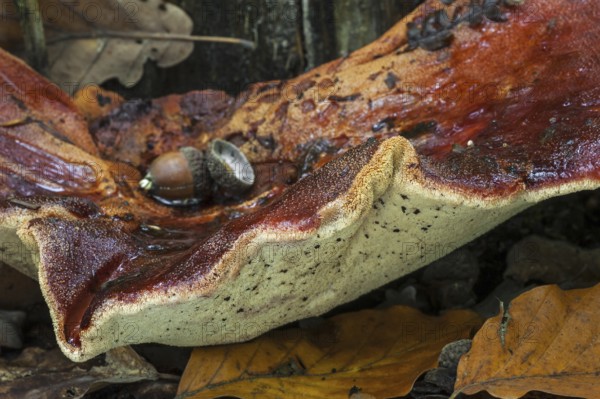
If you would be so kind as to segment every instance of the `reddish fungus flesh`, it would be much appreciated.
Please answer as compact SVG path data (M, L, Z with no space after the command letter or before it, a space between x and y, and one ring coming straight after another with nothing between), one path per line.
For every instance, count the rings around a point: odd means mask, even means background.
M522 7L501 7L507 22L484 19L474 27L464 23L452 29L452 39L436 52L409 44L404 31L408 22L423 23L436 1L429 0L422 8L371 45L343 59L327 64L291 81L258 84L236 98L214 91L192 92L149 101L129 101L90 124L91 136L66 96L30 100L20 82L48 83L7 55L0 52L0 80L10 88L10 99L0 104L0 158L7 166L0 169L0 194L4 199L16 194L26 198L21 202L0 201L0 212L15 207L34 208L44 204L57 204L73 215L72 219L44 217L30 222L44 238L41 247L45 276L59 313L64 316L64 334L68 342L79 347L79 334L93 323L94 312L109 299L134 303L141 293L201 283L213 266L241 235L256 228L310 230L319 225L316 211L348 190L361 168L369 162L382 139L402 135L412 143L420 159L419 167L428 180L480 197L502 197L521 189L534 189L587 178L600 179L600 46L597 1L527 0ZM137 181L154 157L188 144L204 148L212 138L228 139L243 149L257 170L257 183L247 195L186 208L170 208L156 203L137 190ZM89 161L102 172L91 179L80 154L72 155L70 142L89 154ZM16 118L24 118L15 127L1 124ZM31 176L30 170L44 170L43 176ZM144 229L144 225L159 225L163 230Z
M148 290L168 292L169 288L175 285L190 285L200 280L242 234L257 226L275 230L279 228L305 230L316 227L319 223L316 213L323 206L336 198L348 189L356 175L371 158L379 143L373 140L350 151L330 162L316 172L291 187L270 205L228 222L219 228L214 227L209 235L204 233L205 238L199 240L198 233L206 226L184 232L167 232L167 238L157 238L139 231L129 234L101 218L94 220L68 221L57 219L37 219L43 234L53 234L52 247L43 248L43 252L53 257L46 260L48 267L45 271L50 286L67 317L65 324L65 336L72 345L79 345L79 330L87 328L94 311L102 302L112 297L128 302L134 301L142 292ZM155 245L160 245L162 250L155 250ZM72 264L80 264L74 271ZM95 251L88 251L91 245Z

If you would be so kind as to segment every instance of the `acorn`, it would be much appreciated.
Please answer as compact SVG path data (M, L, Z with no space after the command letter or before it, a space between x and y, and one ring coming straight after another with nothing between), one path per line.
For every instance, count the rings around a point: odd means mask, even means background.
M184 147L176 151L169 152L161 155L152 162L146 175L139 183L140 188L150 194L157 200L168 205L190 205L199 203L206 200L217 186L224 189L227 194L239 195L246 191L254 184L255 178L253 167L241 150L234 145L224 140L216 139L209 143L209 147L205 152L192 147Z
M210 143L206 154L207 160L207 166L211 176L219 186L233 193L240 194L247 190L254 184L255 178L255 174L252 166L242 151L233 144L227 141L216 139Z
M211 181L208 170L205 154L201 151L193 147L183 147L176 151L168 152L159 156L150 164L147 174L139 183L140 188L146 191L161 202L171 205L187 205L199 203L207 198L211 191Z

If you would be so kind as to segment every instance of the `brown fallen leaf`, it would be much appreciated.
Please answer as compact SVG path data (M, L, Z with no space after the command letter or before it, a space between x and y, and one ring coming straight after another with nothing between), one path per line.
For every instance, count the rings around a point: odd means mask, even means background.
M487 321L474 338L471 351L462 357L458 369L454 398L459 393L472 394L485 390L494 396L507 399L519 398L530 391L539 391L571 397L600 398L600 349L599 330L600 284L592 288L564 291L555 286L546 286L533 289L514 300L506 311Z
M452 341L469 336L470 331L480 325L477 314L463 310L449 312L440 317L427 316L409 307L398 306L382 310L368 310L336 316L311 329L295 329L271 332L247 343L196 348L181 379L177 398L192 398L196 399L232 396L267 399L299 397L306 398L347 398L353 387L381 399L403 395L409 392L416 378L425 371L436 366L438 356L443 346Z
M74 399L83 397L87 393L98 389L108 384L129 383L145 380L156 380L159 376L155 369L129 347L124 347L109 351L103 359L98 358L85 363L77 364L70 361L57 349L47 351L40 348L28 347L17 358L10 360L0 358L0 396L4 399L48 399L65 398Z
M193 50L193 43L180 41L118 38L118 34L129 32L145 33L151 36L155 34L174 34L189 35L193 27L192 21L184 11L172 4L159 0L117 2L109 0L99 0L92 2L76 2L65 0L39 0L40 12L44 22L48 44L49 68L49 77L62 87L70 89L91 84L99 84L111 78L117 78L123 85L130 87L136 84L142 77L144 63L149 59L155 60L159 67L167 67L172 66L186 59ZM17 12L12 0L0 0L0 17L3 21L0 25L0 47L11 48L21 37Z

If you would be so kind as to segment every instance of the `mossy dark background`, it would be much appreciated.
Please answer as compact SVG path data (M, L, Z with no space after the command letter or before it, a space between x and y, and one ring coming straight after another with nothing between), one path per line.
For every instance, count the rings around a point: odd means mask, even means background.
M198 89L219 89L234 94L244 90L251 83L292 77L314 67L347 54L374 40L417 6L423 0L382 0L378 1L360 0L225 0L217 1L177 0L172 2L187 12L194 22L193 35L227 36L253 40L257 45L255 51L234 45L196 42L193 53L187 60L172 68L160 69L152 62L147 62L143 79L134 88L126 89L115 80L105 83L104 87L118 92L128 99L136 97L149 98Z

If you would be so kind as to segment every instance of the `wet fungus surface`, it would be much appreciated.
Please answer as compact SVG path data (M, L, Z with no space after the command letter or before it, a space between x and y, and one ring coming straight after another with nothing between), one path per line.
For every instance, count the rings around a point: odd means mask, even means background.
M39 280L54 320L57 337L63 351L74 360L84 360L117 345L151 341L182 345L212 344L247 339L280 324L319 313L419 267L466 242L533 203L557 194L598 187L600 180L600 51L599 4L595 1L527 0L522 6L499 0L442 2L429 0L378 40L348 56L319 67L291 81L262 83L235 97L216 91L198 91L156 99L127 101L87 124L67 96L6 53L0 53L0 72L5 100L0 105L0 232L8 243L22 242L23 251L8 250L7 262ZM238 195L226 195L217 187L207 200L181 207L168 206L147 195L137 186L154 158L189 145L205 151L216 138L237 146L251 162L256 177L251 188ZM210 335L197 326L232 326L251 322L253 327L232 335L216 327ZM377 243L387 241L417 250L404 252ZM131 322L136 335L125 340L122 327ZM291 248L301 257L289 260L280 248ZM458 232L447 228L451 223L462 227ZM277 248L267 256L261 249Z

